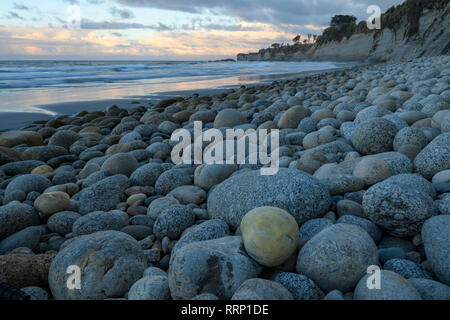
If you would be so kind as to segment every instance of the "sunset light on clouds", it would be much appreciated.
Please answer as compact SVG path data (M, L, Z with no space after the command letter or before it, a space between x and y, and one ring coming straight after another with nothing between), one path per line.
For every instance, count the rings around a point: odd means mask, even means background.
M334 0L285 0L281 1L269 0L231 0L187 0L164 1L144 0L51 0L43 2L36 0L8 0L0 2L0 59L140 59L169 60L194 60L228 58L233 57L238 53L257 50L262 47L270 46L274 42L287 43L297 34L320 34L329 21L330 16L337 11L347 14L354 14L360 19L367 19L366 9L370 1ZM70 17L69 6L77 6L80 11L80 29L67 28ZM402 1L376 1L384 9Z

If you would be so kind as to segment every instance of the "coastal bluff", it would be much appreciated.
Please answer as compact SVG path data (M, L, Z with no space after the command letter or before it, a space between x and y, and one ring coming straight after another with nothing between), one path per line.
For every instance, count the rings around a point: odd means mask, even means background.
M450 23L450 2L442 8L429 9L425 8L421 11L419 19L415 22L416 31L411 35L411 22L408 16L402 16L400 21L393 27L381 25L383 29L366 32L356 32L351 36L340 41L331 41L324 44L313 44L309 50L291 50L287 52L281 48L277 50L261 50L257 53L237 54L237 61L295 61L306 60L323 61L327 60L338 61L371 61L375 62L386 61L402 61L427 56L444 55L450 52L450 31L448 27Z

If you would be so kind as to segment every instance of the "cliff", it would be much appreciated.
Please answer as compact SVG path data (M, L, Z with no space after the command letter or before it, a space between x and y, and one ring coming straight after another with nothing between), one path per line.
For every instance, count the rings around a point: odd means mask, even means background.
M374 31L356 32L348 38L344 38L340 41L330 41L320 44L313 45L307 50L302 49L286 54L282 48L261 54L261 49L259 53L238 54L238 60L242 61L279 60L286 60L290 61L299 60L363 61L384 61L391 60L396 61L407 60L419 57L448 54L450 50L450 31L448 27L450 23L450 1L432 1L424 2L420 0L408 0L405 4L385 13L382 17L382 29ZM422 6L417 9L417 3ZM414 10L410 8L412 2ZM419 11L414 13L413 10Z

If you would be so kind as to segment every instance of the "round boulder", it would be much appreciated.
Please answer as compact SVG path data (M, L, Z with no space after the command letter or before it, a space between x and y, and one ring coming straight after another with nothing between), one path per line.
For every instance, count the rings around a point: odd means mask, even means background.
M76 238L59 252L51 264L49 275L49 285L54 298L58 300L102 300L108 298L121 298L141 276L147 265L146 257L138 242L130 236L124 233L115 231L104 231ZM81 275L80 288L75 290L68 288L67 284L71 274L66 272L70 266L78 266Z
M249 211L243 218L240 227L245 247L248 254L263 266L272 267L282 264L285 261L294 253L298 245L299 229L296 221L293 216L284 210L273 207L260 207Z
M368 120L361 123L357 126L352 136L352 144L359 153L366 155L392 151L393 147L393 142L398 130L396 126L391 121L381 118L374 118L369 120Z
M246 172L235 175L231 177L215 187L209 194L207 205L209 214L212 219L221 219L227 222L233 229L237 229L244 215L251 210L258 207L269 206L273 206L288 211L295 219L299 225L310 219L323 216L328 210L331 203L329 192L323 184L311 176L299 170L295 169L280 168L277 174L273 175L261 175L259 170Z
M412 236L420 232L422 226L425 220L436 214L437 210L431 197L424 193L410 186L388 181L383 181L369 188L363 197L363 205L365 217L380 226L390 234L397 237L403 237Z
M327 292L337 289L343 292L351 292L359 280L366 272L369 266L378 264L378 253L376 245L372 238L366 231L359 227L354 225L340 223L331 226L325 229L309 240L301 250L298 257L296 269L298 273L302 274L312 279L322 289Z

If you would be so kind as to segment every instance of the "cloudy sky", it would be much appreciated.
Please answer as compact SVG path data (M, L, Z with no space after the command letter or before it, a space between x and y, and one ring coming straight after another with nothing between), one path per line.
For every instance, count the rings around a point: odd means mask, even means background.
M331 16L338 14L353 14L360 20L365 20L371 15L366 12L368 5L377 5L384 11L391 6L400 4L405 0L202 0L7 0L0 0L0 59L131 59L168 60L195 60L229 58L234 58L237 53L255 51L276 42L289 42L297 34L320 34L329 22Z

